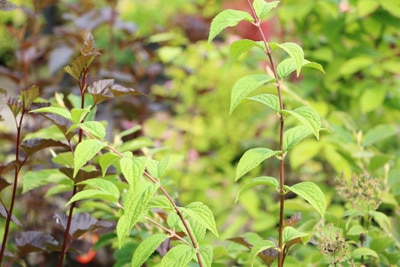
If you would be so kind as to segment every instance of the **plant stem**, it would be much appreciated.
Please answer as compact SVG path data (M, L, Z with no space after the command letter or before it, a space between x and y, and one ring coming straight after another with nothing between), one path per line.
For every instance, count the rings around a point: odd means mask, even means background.
M194 249L196 249L196 255L200 267L204 266L200 253L200 248L191 230L179 208L175 203L175 202L163 186L160 185L159 188L161 191L167 198L173 207L176 213L179 217L184 227L187 232L192 243ZM150 175L146 170L144 174L152 183L156 184L158 183L157 179L156 179ZM113 152L121 157L125 156L110 145L106 146ZM89 134L90 133L84 132L87 133L91 138L95 138Z
M17 135L15 145L15 150L14 175L14 180L10 206L7 212L6 209L7 215L6 222L4 230L3 239L0 251L0 265L2 262L9 231L10 224L12 219L13 210L17 191L18 180L20 171L22 166L26 161L26 159L22 162L20 162L20 148L21 138L22 124L25 113L26 112L25 107L23 107L19 121L19 123L15 117L15 123L17 127Z
M279 215L279 229L278 236L279 234L278 249L278 267L283 267L284 259L285 257L283 240L284 218L284 213L285 191L284 187L285 183L285 161L284 163L285 152L283 148L283 137L285 126L284 120L285 120L284 114L281 111L279 114L280 123L279 142L279 148L281 152L280 157L280 166L279 170L280 174L279 181L279 200L280 204ZM279 100L280 110L282 111L284 108L281 89L281 82L277 74L276 68L272 56L272 52L266 38L264 33L261 27L261 22L256 13L250 0L247 1L249 5L254 19L254 24L260 32L261 36L266 48L265 53L268 57L275 80L276 81L277 93Z
M77 202L73 202L70 206L68 215L68 219L64 234L63 241L63 243L61 253L58 264L58 267L63 267L64 261L66 254L67 251L72 240L70 240L70 234L69 234L71 226L73 215L73 211L75 207L76 203ZM86 78L88 74L88 68L84 68L82 72L80 81L78 81L79 89L80 87L81 97L81 108L83 109L85 106L85 96L86 82ZM80 127L79 131L78 144L82 141L83 137L83 131ZM74 185L71 198L77 193L78 189L76 185L74 183ZM86 119L84 118L82 122Z

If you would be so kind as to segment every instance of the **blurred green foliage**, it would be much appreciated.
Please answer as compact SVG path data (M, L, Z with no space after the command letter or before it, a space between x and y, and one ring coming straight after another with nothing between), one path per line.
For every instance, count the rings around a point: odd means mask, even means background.
M107 23L94 30L95 41L103 50L104 56L100 59L105 65L112 53L115 60L115 69L136 77L128 81L140 88L149 85L149 90L139 104L133 99L116 102L109 123L114 125L114 132L125 130L124 124L143 124L141 135L155 140L143 151L159 159L170 154L171 162L165 180L169 182L166 187L184 204L198 199L208 205L216 218L221 238L215 242L214 254L215 266L242 266L248 258L248 248L225 240L251 232L247 237L257 240L259 236L276 236L277 212L277 197L273 189L263 188L247 191L240 197L238 206L234 202L240 185L234 183L235 169L239 158L248 148L267 143L269 147L277 146L274 138L278 126L276 115L261 106L243 104L229 117L229 102L230 90L235 81L246 74L259 72L263 68L261 55L255 51L231 65L229 61L228 43L235 34L227 33L224 39L210 45L202 40L191 43L177 15L201 16L207 20L221 9L221 1L154 0L142 1L119 0L117 7L123 21L134 23L137 27L137 32L130 34L118 29L114 32L116 41L110 51L110 35ZM319 142L309 139L297 146L289 157L288 182L311 181L318 182L324 190L329 204L327 222L333 222L345 235L353 225L359 225L356 215L346 214L350 204L337 195L335 178L343 176L347 180L353 179L352 174L367 174L380 180L382 204L376 210L384 213L392 226L386 229L376 219L368 240L370 247L379 253L380 262L373 266L395 266L400 237L400 205L400 125L400 33L399 29L400 9L398 1L330 0L317 1L301 0L284 0L277 9L276 24L272 38L280 42L295 41L302 45L306 58L324 65L326 76L306 70L300 78L293 77L284 86L285 101L291 108L307 102L322 115L327 132L323 132ZM290 217L296 210L302 213L301 230L311 230L319 220L306 204L298 199L287 199L286 206ZM314 264L327 261L314 246L306 246L295 250L287 266L299 266L299 261ZM5 27L0 27L0 57L2 62L10 62L14 60L10 52L18 46ZM23 13L19 10L0 14L0 25L11 24L19 28L25 21ZM156 64L162 68L155 80L137 75L137 66L147 68ZM256 175L276 175L279 162L270 161L252 172ZM353 245L358 242L358 235L349 236ZM381 240L389 244L385 249L377 245ZM63 3L72 1L60 1L59 7L63 8ZM94 205L82 208L94 209ZM105 211L98 216L106 216ZM1 160L8 157L2 154Z

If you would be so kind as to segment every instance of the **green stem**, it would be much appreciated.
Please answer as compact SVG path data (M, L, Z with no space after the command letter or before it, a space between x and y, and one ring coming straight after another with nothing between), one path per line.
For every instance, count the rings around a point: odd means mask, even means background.
M280 158L280 162L279 193L279 198L280 206L279 213L278 252L278 267L283 267L285 257L283 240L284 218L284 213L285 191L284 187L285 183L285 164L284 160L285 154L283 147L283 137L285 126L284 122L285 118L282 112L280 112L279 115L280 122L279 143L279 148L281 152ZM277 74L276 68L272 56L272 52L270 48L269 44L263 31L261 27L261 21L256 14L256 13L250 0L247 1L249 5L254 19L254 24L260 32L261 36L266 48L265 53L268 57L275 80L276 81L277 93L279 99L279 103L280 109L282 111L284 108L281 89L281 82Z

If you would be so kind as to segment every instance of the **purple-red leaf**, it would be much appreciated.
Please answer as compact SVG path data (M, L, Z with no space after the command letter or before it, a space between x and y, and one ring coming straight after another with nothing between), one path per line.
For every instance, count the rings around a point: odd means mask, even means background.
M0 0L0 10L3 11L10 11L16 9L18 6L13 3L10 2L6 0Z
M133 95L143 95L142 93L132 88L129 88L116 84L110 88L110 91L116 96Z
M78 171L77 176L76 174L75 179L73 175L74 170L73 168L61 167L60 170L64 174L75 182L75 184L89 179L95 178L102 177L102 173L101 170L89 171L82 170L82 169Z
M28 155L31 155L40 150L45 149L51 147L62 147L68 149L69 147L68 145L60 141L58 141L50 139L44 139L37 138L33 139L29 139L24 141L21 145L22 150Z
M15 241L18 248L21 254L24 254L32 252L47 251L56 251L60 249L58 241L54 239L51 235L35 231L28 231L20 233L16 238Z
M4 178L5 177L0 176L0 192L5 188L11 184Z
M301 221L302 217L300 212L298 212L292 216L285 221L285 226L290 226L294 227L298 224L297 223Z
M112 222L100 221L94 218L88 213L78 213L73 216L71 223L71 226L69 231L69 235L75 239L87 232L92 231L99 228L105 228L113 226ZM54 216L57 222L65 231L68 219L68 216L64 214L57 214Z
M7 218L7 215L8 213L3 203L1 203L0 208L0 216L3 216L1 217ZM11 219L16 225L17 225L21 227L22 227L22 225L18 219L13 215L12 214Z

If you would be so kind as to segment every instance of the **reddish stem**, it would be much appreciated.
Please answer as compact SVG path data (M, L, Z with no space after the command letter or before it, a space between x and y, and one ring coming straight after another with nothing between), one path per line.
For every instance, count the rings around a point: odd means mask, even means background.
M283 267L284 259L285 258L284 251L283 237L284 221L284 213L285 191L284 187L285 183L285 171L284 154L285 152L283 148L283 137L285 125L284 123L285 117L281 111L279 114L280 121L279 144L279 148L281 152L280 157L280 162L279 193L280 208L279 213L279 229L278 236L279 234L278 247L278 267ZM254 24L260 32L261 36L266 48L265 53L268 57L275 80L276 81L277 93L279 100L280 110L283 111L284 107L281 90L281 82L277 74L276 68L272 56L272 52L266 38L264 33L261 27L261 22L256 13L254 9L250 0L247 1L249 5L254 19Z

